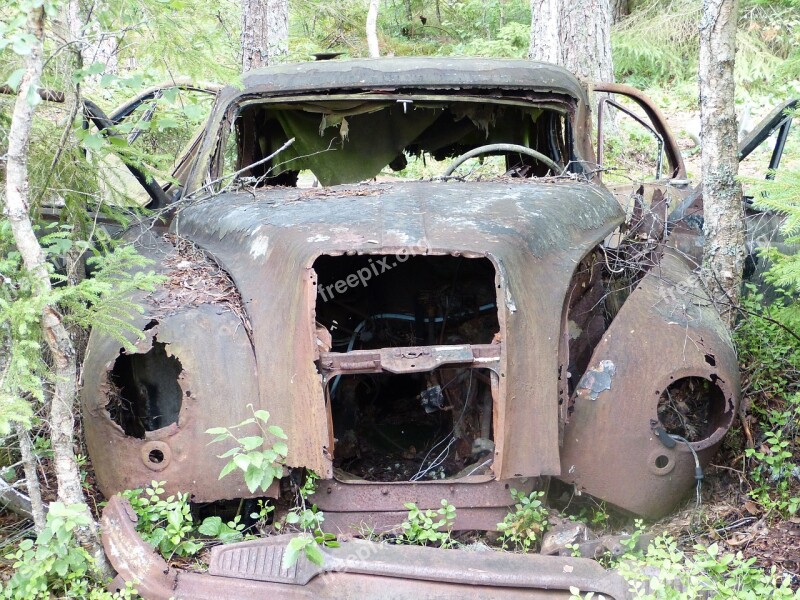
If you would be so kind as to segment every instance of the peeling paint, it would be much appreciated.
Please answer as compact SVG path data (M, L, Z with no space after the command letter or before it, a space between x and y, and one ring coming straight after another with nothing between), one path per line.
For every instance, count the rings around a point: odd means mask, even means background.
M612 380L616 373L616 366L609 360L602 360L598 366L594 368L590 368L584 375L579 383L577 393L579 397L596 400L603 391L610 390L612 386Z
M250 248L250 254L253 258L266 257L269 249L269 236L257 236L252 242Z

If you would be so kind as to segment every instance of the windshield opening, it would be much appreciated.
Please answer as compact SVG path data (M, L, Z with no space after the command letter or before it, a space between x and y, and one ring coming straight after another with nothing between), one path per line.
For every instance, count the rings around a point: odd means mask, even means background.
M253 187L275 186L310 187L355 183L369 180L418 179L441 175L453 161L467 152L487 145L510 144L523 147L517 151L490 149L481 152L460 170L464 174L479 168L479 177L509 176L529 178L553 175L557 165L560 171L569 164L571 144L568 138L568 115L562 106L552 104L494 103L475 98L454 100L370 99L359 98L284 102L257 102L240 106L221 140L209 174L212 180L220 180L219 189L234 185ZM548 159L523 153L523 149L530 149Z

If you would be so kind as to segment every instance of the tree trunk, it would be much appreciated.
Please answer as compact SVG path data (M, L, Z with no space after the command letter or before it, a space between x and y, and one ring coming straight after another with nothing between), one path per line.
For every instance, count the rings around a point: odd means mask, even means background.
M703 263L703 278L714 301L724 318L731 324L735 316L734 307L738 304L744 258L745 233L741 186L736 178L738 169L737 144L737 128L734 104L734 65L738 4L737 0L703 0L700 33L699 77L701 118L701 151L705 239Z
M34 41L25 64L25 70L14 106L8 137L6 180L6 213L16 245L26 269L34 279L38 294L49 295L52 290L49 273L42 249L35 235L29 212L28 183L28 152L35 105L28 99L36 96L42 71L42 48L45 16L42 8L35 8L29 13L28 32ZM66 504L84 503L79 471L72 447L74 430L73 412L76 394L77 367L72 342L56 308L49 304L43 308L41 320L43 334L53 362L56 382L50 409L51 442L54 456L54 468L58 486L58 498ZM92 548L101 570L107 570L107 561L97 538L96 525L91 517L89 527L75 532L81 543Z
M242 0L242 29L241 36L242 58L242 68L244 72L273 64L288 54L288 0Z
M30 503L30 510L31 516L34 522L34 527L37 533L41 532L44 528L46 523L45 510L41 494L40 482L38 477L36 461L33 451L29 433L22 425L17 424L15 429L19 445L22 462L25 475L26 486Z
M88 66L98 62L105 65L105 73L112 74L118 74L118 39L104 31L97 19L90 19L79 0L70 0L65 9L69 35L69 39L76 42L82 65ZM96 74L86 77L86 83L97 85L103 75Z
M531 0L531 15L532 17L528 55L530 59L557 64L562 64L562 57L559 37L560 21L560 14L559 7L562 0Z
M379 0L370 0L366 23L366 35L369 53L370 57L376 58L380 56L377 32L377 19L379 7Z
M563 66L582 79L591 82L613 82L613 74L610 33L611 23L611 0L578 0L570 3L565 0L531 0L531 11L532 15L529 51L529 58L536 60L554 63Z
M611 0L611 19L612 25L619 22L630 14L630 0Z

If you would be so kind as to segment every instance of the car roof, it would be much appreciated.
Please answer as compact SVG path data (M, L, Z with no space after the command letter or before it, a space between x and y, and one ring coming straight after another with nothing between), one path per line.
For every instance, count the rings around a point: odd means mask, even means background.
M256 92L282 94L297 92L302 93L315 91L418 88L430 90L467 88L474 89L510 89L527 90L539 93L553 93L570 96L580 102L588 102L586 91L577 78L564 68L552 64L518 59L414 57L319 61L277 65L250 71L243 76L244 89L239 87L238 92Z

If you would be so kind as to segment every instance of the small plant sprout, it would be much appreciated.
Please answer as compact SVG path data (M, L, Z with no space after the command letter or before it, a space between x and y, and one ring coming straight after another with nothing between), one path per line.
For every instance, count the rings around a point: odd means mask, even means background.
M454 546L456 542L451 538L451 532L456 516L456 507L449 503L446 499L442 499L440 508L435 511L431 509L422 510L413 502L403 504L409 510L407 518L402 524L402 532L397 539L397 543L402 543L425 546L430 545L437 545L443 548L448 548Z
M335 535L323 532L321 525L324 520L324 514L314 504L308 505L308 498L315 494L318 475L309 471L302 486L296 489L297 495L297 504L286 516L283 524L278 525L279 530L285 526L290 526L300 530L302 534L292 539L288 545L283 560L283 568L286 569L296 564L302 551L313 564L321 565L324 558L320 547L338 547L339 545Z
M511 488L510 493L515 501L514 509L504 519L502 523L498 523L498 530L501 534L499 539L503 548L526 552L531 550L546 528L548 523L547 519L548 515L547 510L541 502L544 492L533 491L528 495Z
M253 405L247 404L254 415L231 427L218 427L209 429L205 432L215 436L211 443L233 440L236 445L218 457L231 459L221 470L219 477L221 479L237 469L243 471L245 484L251 493L255 493L259 488L265 493L275 479L283 475L283 465L288 452L287 444L283 441L288 437L278 425L268 425L270 414L264 410L254 410ZM253 425L259 426L262 435L255 435L239 437L234 431ZM269 446L267 441L270 437L279 439Z

